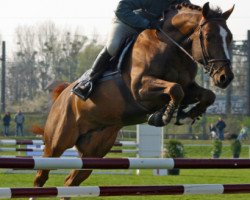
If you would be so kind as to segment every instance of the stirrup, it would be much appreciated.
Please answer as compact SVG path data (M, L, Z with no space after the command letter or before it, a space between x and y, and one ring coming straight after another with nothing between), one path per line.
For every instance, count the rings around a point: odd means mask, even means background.
M83 84L89 84L89 88L87 92L87 93L84 94L76 90L76 87L82 82L77 83L71 90L71 92L72 92L79 97L85 101L87 100L92 92L93 88L93 82L91 81L87 81Z

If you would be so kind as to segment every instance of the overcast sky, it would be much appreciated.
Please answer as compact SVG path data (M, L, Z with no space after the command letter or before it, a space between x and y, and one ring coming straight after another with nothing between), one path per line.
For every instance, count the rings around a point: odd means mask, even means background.
M2 35L2 39L9 43L13 42L13 37L15 28L20 25L34 25L48 20L52 21L57 25L63 28L79 28L84 34L91 35L95 31L105 39L110 28L110 22L114 12L113 12L119 0L89 0L91 1L83 0L0 0L1 4L0 17L0 34ZM247 30L250 30L250 0L210 0L210 5L219 6L225 11L232 7L235 3L235 10L228 22L229 27L232 31L236 40L246 39ZM191 0L194 4L201 5L207 2L207 0Z

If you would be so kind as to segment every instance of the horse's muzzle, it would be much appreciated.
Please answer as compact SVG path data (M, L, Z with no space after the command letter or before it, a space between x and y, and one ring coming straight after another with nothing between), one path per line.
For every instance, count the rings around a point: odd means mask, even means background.
M228 63L222 67L221 68L220 72L215 75L214 78L214 82L216 86L221 88L223 89L227 87L231 82L234 78L234 75L231 69L231 65L232 64Z
M227 87L231 82L234 78L234 74L233 73L230 73L226 74L220 74L218 78L217 85L215 82L215 85L223 89Z

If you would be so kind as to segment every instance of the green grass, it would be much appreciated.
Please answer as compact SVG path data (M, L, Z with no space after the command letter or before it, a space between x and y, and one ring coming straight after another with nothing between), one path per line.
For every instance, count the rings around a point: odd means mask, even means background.
M196 169L194 170L184 170L182 169L179 176L156 176L152 175L152 170L141 170L140 176L136 176L134 169L132 175L106 175L94 174L89 177L85 182L80 185L85 186L107 186L130 185L130 186L137 185L165 185L188 184L237 184L250 183L250 170L241 169L229 170L231 169L209 170ZM161 196L148 196L114 197L107 197L89 198L87 199L100 200L142 200L146 199L155 200L221 200L227 199L228 200L246 200L250 198L250 194L240 194L238 195L203 195ZM3 169L0 178L0 187L32 187L35 174L5 174ZM206 146L201 147L193 146L189 147L185 146L186 158L211 158L211 146ZM66 176L65 174L61 175L52 173L46 184L47 187L52 186L63 186L64 179ZM222 158L230 158L231 156L230 147L225 145L229 142L224 142ZM244 146L242 151L241 158L249 158L249 148ZM204 143L208 144L212 141L186 141L182 143L188 144L193 143L199 144ZM111 154L110 157L117 157L119 154ZM78 200L87 198L72 198ZM55 198L43 198L46 199L57 199ZM129 154L125 155L129 157Z
M224 184L249 183L250 174L250 170L181 170L181 174L178 176L153 176L151 170L141 170L141 174L139 176L133 175L93 175L88 179L81 185L87 185L91 186L98 185L102 186L121 185L163 185L186 184ZM205 200L223 199L227 198L227 200L242 200L248 199L250 195L241 195L199 195L177 196L150 196L144 197L140 196L136 197L108 197L90 198L94 200L101 199L113 199L111 200L119 199L123 200L127 199L140 200L148 199L167 200L173 200L182 199L186 200L190 199ZM27 174L1 174L0 178L1 180L0 187L32 187L32 181L35 175ZM46 186L62 186L65 175L58 175L52 174ZM76 199L84 199L82 198L73 198ZM57 199L55 198L48 198L51 199Z

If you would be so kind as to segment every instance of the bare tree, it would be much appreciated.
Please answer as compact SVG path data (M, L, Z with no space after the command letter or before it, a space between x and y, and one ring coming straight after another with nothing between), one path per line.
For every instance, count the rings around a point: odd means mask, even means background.
M78 55L88 39L86 36L82 36L76 32L73 34L67 30L62 30L56 27L54 23L47 22L35 27L31 26L29 27L25 26L19 27L16 30L17 51L14 54L12 66L9 69L9 82L10 94L13 94L13 100L31 99L34 98L36 93L45 89L49 82L55 80L73 81L76 77L76 70L78 63Z
M32 28L33 27L20 27L16 29L17 45L17 51L14 58L14 63L11 70L9 71L13 73L12 75L14 79L8 84L14 84L9 88L15 88L16 92L15 93L16 97L13 99L20 99L28 97L30 100L34 97L37 87L38 83L36 75L36 56L37 52L34 48L35 44L35 34Z

